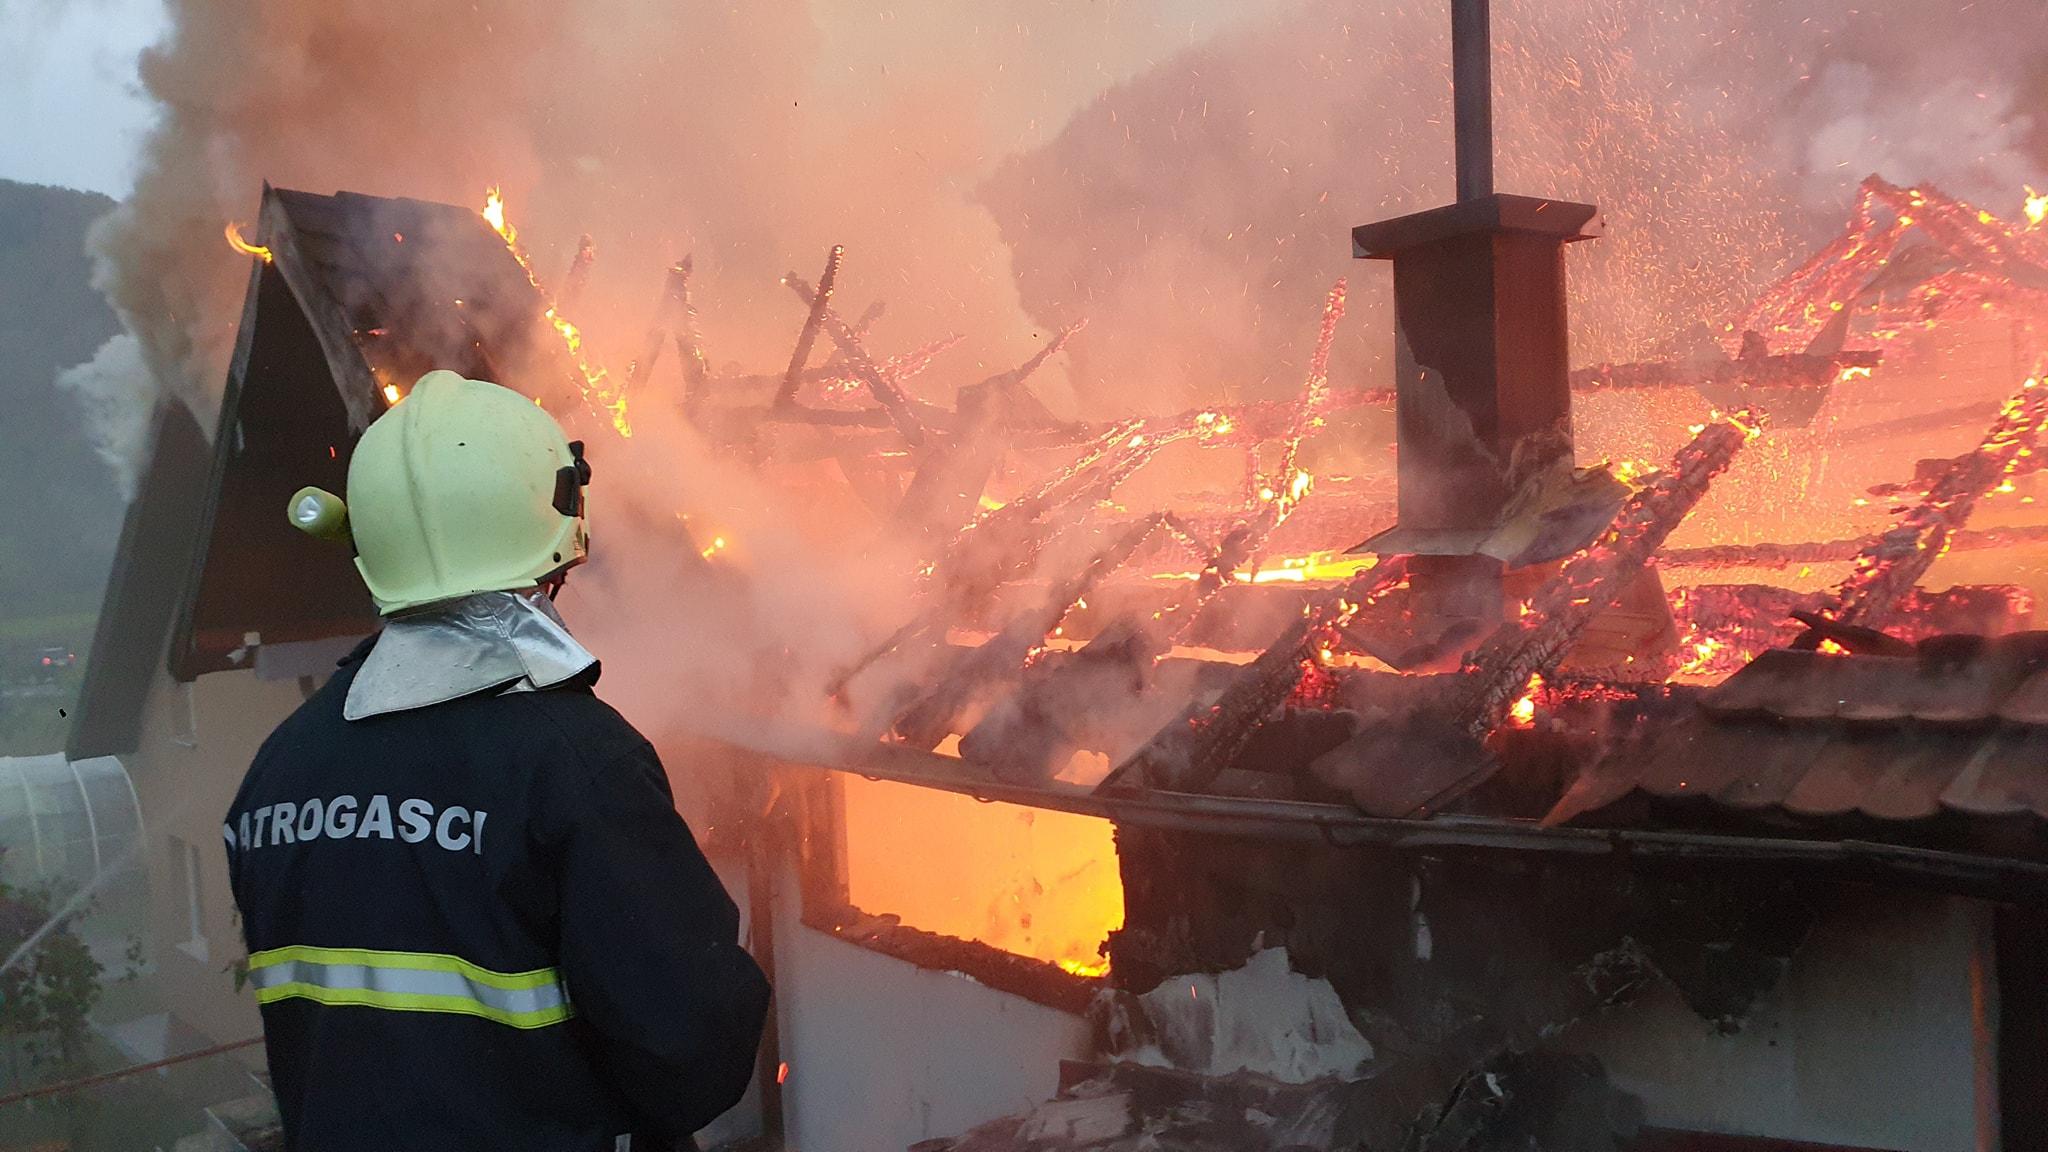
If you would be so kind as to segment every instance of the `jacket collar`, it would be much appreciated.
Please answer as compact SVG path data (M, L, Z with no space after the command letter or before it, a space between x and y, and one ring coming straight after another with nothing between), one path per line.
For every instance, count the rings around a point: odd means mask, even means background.
M343 716L351 721L429 706L494 688L507 692L546 690L568 682L596 666L596 658L571 636L549 599L538 592L492 592L447 601L390 619L362 661L345 698Z

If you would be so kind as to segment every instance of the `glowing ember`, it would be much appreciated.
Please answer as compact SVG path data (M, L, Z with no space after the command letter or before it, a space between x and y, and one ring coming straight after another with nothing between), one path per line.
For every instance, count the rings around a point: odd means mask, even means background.
M1610 474L1622 482L1631 486L1637 486L1643 477L1655 471L1655 466L1645 461L1637 460L1620 460L1612 462L1608 465Z
M274 259L268 247L250 244L242 237L239 226L232 221L226 225L224 232L228 244L237 252L262 259L266 263L271 263Z
M1693 657L1677 670L1673 677L1703 674L1711 665L1715 657L1725 646L1721 640L1712 637L1708 637L1692 644Z
M1519 728L1526 728L1533 725L1537 709L1537 695L1543 687L1543 680L1540 674L1532 674L1527 686L1527 692L1512 705L1509 714L1509 718L1512 725Z
M383 395L388 405L395 406L403 397L399 387L395 384L385 384L382 389Z
M2048 194L2036 193L2031 186L2025 188L2024 213L2029 223L2029 227L2038 227L2048 221Z

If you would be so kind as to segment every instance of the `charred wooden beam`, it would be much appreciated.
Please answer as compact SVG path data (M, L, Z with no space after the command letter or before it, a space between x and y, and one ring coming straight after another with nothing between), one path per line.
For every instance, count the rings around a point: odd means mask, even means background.
M680 308L687 289L687 267L679 263L670 267L664 275L662 289L656 303L648 329L644 337L640 355L630 362L627 369L627 380L637 382L650 378L656 367L663 344L668 339L673 317Z
M859 338L848 325L828 307L823 310L820 323L823 329L833 340L844 357L849 370L866 385L873 398L887 412L898 431L914 449L925 445L927 434L910 401L897 384L886 375L863 348ZM806 281L792 272L784 281L807 307L811 306L818 295Z
M1857 554L1854 571L1822 601L1817 614L1841 623L1880 628L1905 596L1946 549L1951 535L1966 523L1978 501L2019 474L2039 468L2037 452L2043 420L2048 418L2048 388L2032 377L2007 400L1998 418L1975 450L1955 458L1914 508ZM1809 633L1800 646L1813 647L1819 643L1818 633Z
M1754 584L1702 584L1675 590L1671 595L1672 612L1684 635L1679 647L1685 663L1675 671L1683 678L1714 682L1736 672L1763 650L1795 644L1801 634L1800 616L1814 615L1826 592L1801 593L1782 587ZM1939 635L2003 635L2025 628L2035 605L2027 589L2014 585L1960 585L1932 594L1916 587L1900 599L1881 630L1904 641L1916 641ZM1835 637L1825 632L1815 638L1815 644Z
M1807 332L1841 309L1892 302L1894 312L1919 321L1962 306L2000 303L2030 308L2048 304L2048 244L2027 228L2004 220L1924 185L1905 189L1873 175L1865 180L1843 233L1764 293L1743 320L1743 327L1770 334ZM1923 260L1900 248L1917 227L1945 259L1938 262ZM1908 263L1924 271L1909 284L1899 284L1895 269Z
M703 427L705 406L712 391L706 356L703 351L696 310L690 296L690 281L693 271L693 255L686 255L670 269L677 294L677 306L671 314L672 337L678 348L685 385L683 404L684 414L692 425Z
M836 245L831 248L816 291L810 302L806 319L793 348L789 364L773 402L778 409L795 403L803 372L809 363L819 328L829 307L844 254L844 246Z
M1098 790L1108 793L1156 788L1197 793L1235 760L1259 725L1293 693L1307 671L1320 665L1345 623L1361 608L1406 583L1406 558L1394 558L1320 598L1250 664L1243 667L1215 703L1191 705L1105 778Z
M1668 550L1660 554L1659 561L1664 567L1721 568L1787 568L1792 566L1852 561L1878 544L1877 535L1833 540L1790 543L1762 542L1753 544L1717 545ZM1951 533L1946 543L1949 551L2004 549L2048 542L2048 525L2025 525L1992 529L1961 529Z
M999 633L980 646L963 652L939 680L938 686L902 712L892 727L898 741L924 749L933 748L945 738L964 711L985 699L996 686L1021 674L1029 660L1069 612L1102 577L1120 567L1158 526L1163 518L1155 513L1124 529L1110 544L1093 555L1080 571L1052 588L1037 607L1014 617Z
M578 246L569 268L562 282L563 287L557 298L557 305L564 313L571 312L576 308L587 285L595 257L593 240L589 234L583 234L579 239Z
M932 568L926 582L934 602L880 645L870 650L831 683L829 695L842 700L850 680L884 656L918 639L942 635L948 624L991 597L1000 586L1028 570L1060 525L1049 520L1049 514L1087 497L1104 498L1149 456L1143 443L1132 446L1145 422L1134 420L1090 444L1081 455L1028 494L981 515L963 529Z
M888 357L878 363L885 375L901 384L927 370L938 355L960 343L965 336L955 334L927 342L907 352ZM762 403L772 403L773 395L786 377L780 372L714 376L712 382L721 393L738 397L759 398ZM845 385L865 389L865 385L849 371L842 360L834 359L806 369L801 373L800 384L821 384L829 391L834 385ZM929 414L921 407L920 416Z
M1015 696L990 714L962 743L962 757L985 760L999 777L1015 780L1045 779L1058 769L1063 753L1071 753L1072 732L1093 713L1120 710L1133 702L1145 686L1149 667L1137 664L1166 652L1188 630L1240 567L1249 563L1307 492L1306 474L1298 468L1299 444L1319 421L1329 399L1328 364L1336 329L1344 311L1347 283L1341 278L1328 293L1304 386L1273 483L1265 490L1247 493L1253 515L1231 528L1213 548L1203 546L1183 522L1175 520L1165 526L1207 561L1203 572L1177 603L1151 616L1120 621L1046 676L1020 686Z
M1046 512L1062 503L1061 494L1133 433L1142 422L1130 421L1085 447L1081 454L1033 491L978 517L958 534L933 567L927 583L934 601L914 618L864 654L828 684L828 696L843 700L849 683L873 664L915 639L943 633L947 621L972 604L979 603L1017 571L1034 560L1046 533L1040 522Z
M1050 520L1051 514L1081 501L1105 499L1161 449L1173 443L1216 434L1220 422L1214 413L1205 412L1155 431L1145 419L1130 419L1113 426L1085 445L1078 455L1029 493L980 515L961 530L933 564L925 585L932 590L933 603L878 648L870 650L831 683L830 696L842 699L850 679L912 638L942 633L948 621L991 596L999 586L1031 568L1047 540L1061 527Z
M1761 432L1751 413L1708 424L1676 455L1669 469L1652 477L1622 508L1609 530L1572 560L1532 600L1529 614L1503 624L1465 663L1473 686L1454 713L1465 733L1482 740L1505 723L1515 702L1526 693L1532 677L1553 673L1577 637L1652 560L1660 546L1686 517L1744 444Z
M1371 725L1348 742L1317 759L1311 768L1322 781L1349 792L1361 809L1373 815L1395 818L1432 814L1490 777L1499 766L1482 743L1508 720L1516 704L1543 677L1553 675L1579 636L1637 577L1742 446L1760 430L1747 413L1707 425L1678 453L1669 469L1654 476L1626 502L1607 531L1572 559L1531 601L1529 613L1504 623L1464 661L1466 689L1439 707L1419 709L1396 721Z
M1024 382L1083 326L1078 322L1061 329L1024 363L959 390L956 411L959 421L954 437L925 456L908 486L893 518L899 527L915 532L958 531L971 517L1008 445L1002 431L1021 397L1026 396Z
M1710 395L1744 389L1765 393L1799 391L1822 393L1836 383L1867 376L1883 363L1881 352L1858 350L1826 354L1794 353L1732 359L1703 364L1674 361L1651 361L1596 365L1573 370L1568 377L1573 395L1617 391L1634 391L1688 388ZM1365 404L1391 408L1397 395L1393 388L1368 389L1357 394Z

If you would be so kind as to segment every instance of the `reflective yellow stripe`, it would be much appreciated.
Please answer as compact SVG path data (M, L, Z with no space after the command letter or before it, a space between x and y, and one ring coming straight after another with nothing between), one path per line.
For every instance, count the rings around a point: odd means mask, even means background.
M324 948L295 945L250 954L249 966L252 971L290 961L307 961L312 963L459 973L469 980L496 988L523 989L542 987L559 982L559 972L551 967L519 973L501 973L481 967L455 955L345 948Z
M262 1005L296 997L328 1005L367 1007L398 1011L436 1012L468 1015L523 1029L545 1027L570 1018L574 1013L555 968L519 973L498 973L452 955L293 946L256 953L250 957L250 980Z

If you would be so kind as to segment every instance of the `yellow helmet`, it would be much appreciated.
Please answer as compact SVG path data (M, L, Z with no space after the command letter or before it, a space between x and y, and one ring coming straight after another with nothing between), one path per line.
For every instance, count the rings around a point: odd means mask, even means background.
M474 593L527 589L587 559L588 537L583 491L590 475L580 442L569 442L553 419L531 401L506 388L439 369L423 376L408 395L367 428L350 458L346 504L317 488L295 494L288 512L294 524L315 535L353 537L356 564L380 612L385 615Z

